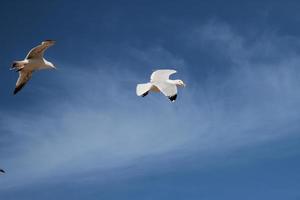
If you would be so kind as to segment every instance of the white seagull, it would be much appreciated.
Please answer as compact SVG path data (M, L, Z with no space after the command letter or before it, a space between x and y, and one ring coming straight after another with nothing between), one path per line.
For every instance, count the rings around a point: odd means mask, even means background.
M25 59L21 61L17 61L13 62L11 69L17 71L15 72L19 72L19 77L17 81L14 93L15 94L21 90L24 86L30 79L32 75L32 73L38 70L47 69L56 69L54 65L50 62L43 58L45 50L49 48L51 46L55 44L55 41L51 40L45 40L39 45L30 50Z
M170 81L169 76L177 72L175 70L165 69L161 69L163 70L158 70L153 72L151 76L150 81L149 83L139 84L137 85L136 90L137 95L140 96L144 97L150 92L148 91L157 92L161 92L170 99L171 103L175 101L177 97L177 86L185 86L184 82L181 80L171 80Z

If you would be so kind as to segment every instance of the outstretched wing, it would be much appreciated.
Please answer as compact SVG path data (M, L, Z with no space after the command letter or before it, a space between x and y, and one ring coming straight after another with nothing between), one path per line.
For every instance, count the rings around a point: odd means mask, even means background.
M137 96L141 96L145 97L148 93L152 86L152 84L150 83L146 83L144 84L138 84L136 88L136 92Z
M6 172L2 169L0 169L1 174L2 173L4 173Z
M151 76L151 82L159 82L164 81L169 79L170 75L174 74L175 72L176 74L176 70L173 70L166 69L162 70L158 70L153 72Z
M46 40L44 41L39 45L30 50L31 51L27 54L26 59L43 58L45 50L50 47L54 45L55 43L55 41L53 40Z
M163 94L169 98L172 102L176 100L177 96L177 86L173 84L166 82L158 82L156 83L155 84L155 85Z
M14 94L18 93L25 85L30 79L32 75L32 72L30 71L26 71L22 70L20 71L19 72L19 78L18 78L14 92Z

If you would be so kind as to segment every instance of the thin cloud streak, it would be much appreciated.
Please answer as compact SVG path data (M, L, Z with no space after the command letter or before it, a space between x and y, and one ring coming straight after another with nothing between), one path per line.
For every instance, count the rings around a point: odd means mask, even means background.
M96 70L92 72L76 68L71 72L62 71L58 82L70 98L50 103L39 102L38 106L46 106L50 109L47 115L36 113L7 113L1 117L2 127L14 138L23 138L5 149L18 149L2 160L9 170L3 181L8 186L20 186L38 181L46 181L61 175L72 175L95 170L104 171L113 168L121 168L136 162L141 158L146 158L160 163L159 157L176 157L174 153L180 151L188 155L217 154L221 152L230 152L235 149L253 145L288 136L290 124L297 121L300 108L300 94L297 89L300 81L298 68L300 61L296 56L295 50L291 49L281 53L280 48L286 48L291 38L286 39L275 35L267 39L263 37L256 41L249 48L245 37L234 32L229 25L213 22L199 28L195 32L196 42L190 45L217 48L216 57L227 57L231 62L229 63L230 73L218 80L214 77L208 80L204 86L199 86L200 82L197 78L189 74L188 61L183 58L177 58L165 49L158 47L148 51L144 50L130 49L127 53L132 56L136 55L135 64L111 60L107 63L95 63L95 70L99 66L106 65L114 65L111 70ZM137 69L137 64L152 65L161 61L167 66L181 66L180 70L190 84L180 92L178 101L174 104L169 103L161 94L151 94L144 99L134 96L135 84L149 78L150 69L144 73L129 71L131 65ZM285 54L271 62L269 58L275 58L277 54ZM68 77L65 73L72 73Z

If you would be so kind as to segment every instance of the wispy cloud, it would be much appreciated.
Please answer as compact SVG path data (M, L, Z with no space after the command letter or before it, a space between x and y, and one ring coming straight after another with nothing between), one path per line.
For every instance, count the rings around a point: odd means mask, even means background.
M130 56L133 61L109 58L103 63L94 63L95 70L89 71L74 67L72 73L62 69L55 84L57 94L65 95L67 98L52 98L48 101L44 99L34 102L35 111L45 109L46 112L34 112L6 113L1 115L1 128L7 132L7 141L12 140L10 145L3 148L3 152L11 152L3 155L2 162L8 170L8 174L1 179L10 186L23 184L59 175L70 175L98 170L105 170L122 167L139 161L140 158L147 158L159 164L159 157L175 157L174 152L198 155L222 152L279 138L290 134L290 125L299 120L298 114L300 109L299 76L299 67L300 61L297 57L297 47L288 45L292 42L298 43L297 39L277 35L273 33L260 35L253 41L249 42L247 37L237 33L228 25L215 22L211 22L195 30L193 37L195 39L191 45L197 48L209 48L215 52L214 57L226 57L229 71L222 77L210 77L204 86L200 86L196 76L189 74L188 59L175 57L168 50L158 46L148 50L127 49L124 57ZM144 99L135 96L135 83L147 81L151 72L150 68L138 71L139 65L154 66L159 63L161 67L170 66L181 66L180 70L191 85L181 91L178 101L174 104L169 103L164 97L158 94L152 94Z

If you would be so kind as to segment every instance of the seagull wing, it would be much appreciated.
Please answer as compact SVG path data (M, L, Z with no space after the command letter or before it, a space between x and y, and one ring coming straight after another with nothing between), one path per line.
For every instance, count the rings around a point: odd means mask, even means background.
M177 96L177 86L174 84L173 84L166 82L159 82L155 83L155 85L163 94L169 98L172 102L176 100Z
M55 43L55 41L51 40L46 40L44 41L39 45L30 50L31 51L27 54L26 59L43 58L44 53L46 49L54 45Z
M169 79L170 75L174 74L175 72L176 74L176 70L172 70L167 69L163 70L158 70L153 72L151 76L151 82L159 82L164 81Z
M6 172L2 169L0 169L1 174L2 173L4 173Z
M30 71L21 70L20 72L19 70L19 78L18 78L14 92L14 94L18 93L25 85L30 79L32 75L32 72Z
M150 83L145 83L143 84L138 84L136 88L136 92L137 96L141 96L145 97L148 93L152 86L152 84Z

